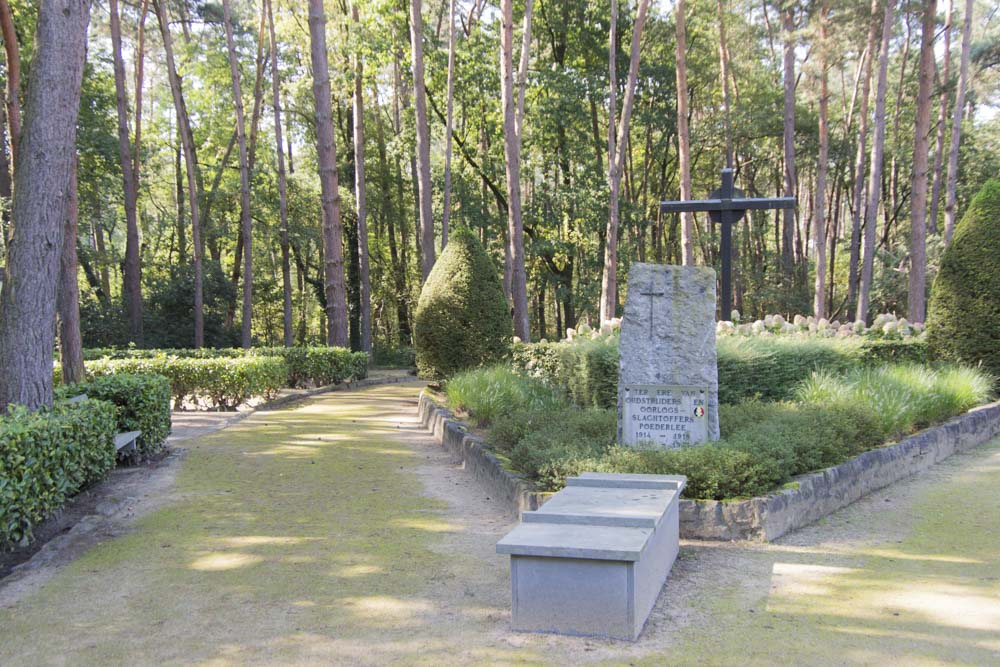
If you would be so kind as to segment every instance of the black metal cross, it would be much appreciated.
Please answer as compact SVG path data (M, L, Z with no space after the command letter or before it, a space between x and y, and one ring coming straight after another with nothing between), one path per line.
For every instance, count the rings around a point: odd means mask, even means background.
M665 292L646 291L638 293L642 296L650 296L650 313L649 317L650 323L650 338L652 338L654 330L653 309L653 299L658 296L664 296ZM651 285L645 289L650 290L653 289Z
M708 211L712 222L722 222L720 252L722 261L720 318L724 320L730 319L732 310L732 280L731 273L732 251L732 226L743 218L747 210L781 209L790 209L796 206L796 197L745 198L742 191L734 187L734 170L727 168L721 171L722 186L710 194L709 199L699 200L660 202L661 212L691 212Z

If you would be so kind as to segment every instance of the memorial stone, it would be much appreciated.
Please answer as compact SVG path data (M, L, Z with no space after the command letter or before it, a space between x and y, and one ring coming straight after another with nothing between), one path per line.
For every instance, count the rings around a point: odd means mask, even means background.
M627 295L620 333L620 358L618 400L618 442L629 445L652 444L666 449L719 439L717 360L715 334L716 272L709 267L673 266L636 263L630 268Z

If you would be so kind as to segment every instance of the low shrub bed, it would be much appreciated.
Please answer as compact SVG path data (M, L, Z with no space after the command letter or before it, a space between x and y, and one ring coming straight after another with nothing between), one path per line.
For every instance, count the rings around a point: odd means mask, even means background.
M88 379L125 374L157 374L165 377L169 380L175 407L180 407L185 400L231 410L252 398L259 397L272 398L280 388L287 386L288 369L283 359L276 357L215 358L206 359L173 357L163 355L151 358L101 359L85 363Z
M280 357L285 361L288 371L287 387L325 386L366 378L369 360L367 354L362 352L352 352L346 348L328 347L278 347L276 348L258 348L257 353L266 356Z
M171 403L172 391L170 382L167 377L157 374L133 374L120 373L93 378L90 382L58 387L56 391L56 399L66 399L85 393L89 398L107 401L117 406L117 433L139 430L142 434L135 444L138 457L144 458L161 450L171 428Z
M793 399L796 386L817 370L837 374L853 369L894 361L927 362L927 345L923 340L912 338L905 340L869 338L775 337L754 337L720 336L717 343L719 390L720 403L735 404L748 400L780 401ZM619 355L617 335L609 335L558 343L515 344L513 354L513 367L564 391L573 402L583 407L616 408Z
M565 478L586 471L687 475L686 498L722 500L762 495L778 488L797 475L832 466L928 425L937 423L987 401L991 396L991 379L977 370L950 366L935 368L910 364L890 364L873 367L856 367L838 374L828 370L815 372L788 390L794 400L765 402L758 399L720 406L721 441L669 450L616 445L616 411L610 408L576 406L564 395L553 395L541 380L498 369L477 370L457 377L461 386L453 390L450 382L446 391L452 407L467 411L473 419L493 424L485 442L518 471L547 491L562 488ZM524 396L548 396L542 401L525 400Z
M117 431L116 408L111 402L90 399L74 404L59 404L51 409L31 413L17 406L0 419L0 549L30 538L32 528L62 506L68 497L88 485L100 480L114 464L115 452L113 437Z

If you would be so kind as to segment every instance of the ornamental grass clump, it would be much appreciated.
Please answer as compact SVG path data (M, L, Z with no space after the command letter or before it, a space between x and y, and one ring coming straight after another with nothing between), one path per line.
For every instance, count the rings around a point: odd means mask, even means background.
M480 425L491 423L501 415L516 412L545 410L560 404L555 390L538 381L520 374L506 366L493 366L485 368L465 371L456 375L447 382L445 389L449 404L452 408L466 412Z

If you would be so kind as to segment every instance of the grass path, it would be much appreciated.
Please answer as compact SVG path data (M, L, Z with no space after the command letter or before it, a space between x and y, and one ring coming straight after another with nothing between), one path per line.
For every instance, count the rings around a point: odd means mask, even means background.
M995 664L1000 662L1000 441L953 458L928 473L867 498L822 522L768 546L687 543L639 642L631 643L510 633L507 563L492 548L511 523L466 472L456 469L415 424L415 384L329 394L292 409L257 414L213 435L187 441L173 490L127 534L95 546L36 591L0 611L0 665L69 664L480 664L489 663L724 664Z

